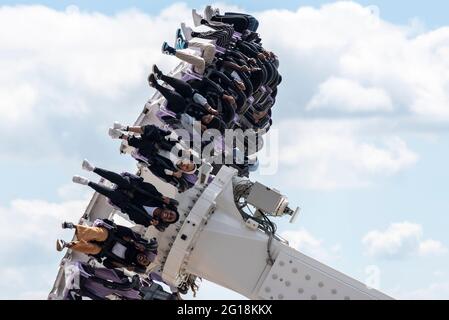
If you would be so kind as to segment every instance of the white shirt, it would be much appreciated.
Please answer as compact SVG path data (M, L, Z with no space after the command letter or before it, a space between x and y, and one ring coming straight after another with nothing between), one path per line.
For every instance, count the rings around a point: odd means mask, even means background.
M113 247L112 249L112 253L118 257L124 259L125 257L125 253L127 249L125 246L120 243L116 243Z
M231 77L232 76L234 80L242 81L241 77L240 77L236 71L234 71L231 73Z
M156 207L152 207L144 206L145 211L150 215L153 216L154 211L158 208Z

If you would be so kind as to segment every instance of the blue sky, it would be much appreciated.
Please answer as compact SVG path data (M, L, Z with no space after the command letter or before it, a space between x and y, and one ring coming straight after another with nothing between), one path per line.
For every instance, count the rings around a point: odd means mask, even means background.
M416 0L408 1L388 1L358 1L358 3L368 6L373 5L378 6L382 11L382 16L389 21L397 23L406 23L412 18L418 17L431 27L440 26L447 23L447 16L446 14L448 6L447 2L442 0L433 0L424 2ZM168 5L173 1L122 1L116 0L104 2L105 1L68 1L64 0L58 1L30 1L0 1L1 4L9 5L24 4L42 4L59 10L63 10L69 5L75 4L82 10L92 11L92 10L108 14L113 14L131 7L137 8L151 14L156 14ZM293 1L289 0L278 3L267 0L259 1L229 1L225 3L238 5L246 10L263 10L276 8L292 10L304 5L318 6L322 4L329 3L329 1L312 1L308 0L302 1ZM181 1L193 8L202 8L208 2L200 1Z
M449 159L447 79L448 53L447 3L443 1L359 1L353 6L330 5L323 9L321 5L332 1L225 1L226 5L238 6L256 14L261 21L261 34L268 48L279 54L284 78L274 115L282 135L280 157L284 159L276 176L252 176L282 191L303 208L303 214L294 226L283 220L279 223L281 232L292 231L300 241L299 249L361 280L365 279L366 266L375 265L381 269L381 289L397 297L430 298L449 298L448 248L449 204L447 197L449 172L446 168ZM116 1L0 1L0 17L4 17L0 35L5 77L0 77L0 104L3 152L0 161L3 186L0 193L0 216L5 228L17 228L25 222L31 236L12 238L17 246L0 248L0 261L8 261L2 272L18 279L14 287L0 279L0 298L42 297L48 289L60 258L43 232L53 236L68 235L54 230L64 217L78 217L89 194L70 183L71 175L80 173L80 163L83 157L115 170L135 170L131 158L118 155L118 146L105 135L106 129L113 121L133 122L151 92L146 88L145 77L150 65L157 62L167 70L177 62L158 53L159 43L171 37L180 19L188 16L188 8L203 8L204 1L184 1L178 12L159 17L164 9L178 2ZM286 18L297 25L294 33L268 13L273 9L286 9L297 15ZM23 280L32 269L23 267L24 257L32 258L42 278L25 285ZM378 6L380 17L376 25L365 24L364 8L372 5ZM205 285L202 297L218 298L232 296L214 287ZM136 7L144 15L127 17L115 15ZM80 9L79 15L71 16L64 10L72 3ZM297 132L287 138L285 128L298 128ZM314 14L297 8L310 5L315 8ZM48 7L45 12L27 5L38 4ZM8 13L3 6L14 6ZM295 176L296 185L288 176Z

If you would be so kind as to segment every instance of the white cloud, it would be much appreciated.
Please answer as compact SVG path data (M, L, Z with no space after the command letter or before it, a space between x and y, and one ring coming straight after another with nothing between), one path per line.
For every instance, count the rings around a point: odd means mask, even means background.
M427 240L420 243L418 248L419 254L424 256L431 255L442 255L446 254L448 250L440 241L432 240Z
M57 189L57 193L60 198L64 200L79 199L83 199L88 198L91 194L91 190L88 189L90 188L80 188L80 186L71 182L70 183L63 185Z
M17 199L12 201L8 207L0 207L0 252L2 255L6 252L14 251L16 248L26 249L26 246L32 244L33 248L37 248L42 251L42 254L53 252L56 238L64 234L60 226L61 222L66 220L70 221L77 222L82 215L88 203L87 199L81 200L70 200L62 202L50 202L42 200L35 200ZM12 242L15 246L10 246Z
M37 93L35 89L29 85L25 84L15 86L5 86L0 89L0 112L2 115L2 120L6 122L20 122L22 114L30 113L37 100Z
M267 158L260 161L268 161L270 157L279 157L279 170L278 175L286 185L294 185L309 189L326 190L361 187L369 185L378 179L395 174L415 164L418 159L418 155L409 149L406 143L399 137L389 134L380 134L378 130L379 124L375 121L361 123L355 120L280 120L276 127L279 131L279 154L268 154Z
M383 89L372 87L365 88L360 84L352 80L332 77L319 85L319 92L313 96L306 108L310 110L315 109L330 109L334 108L338 110L349 112L387 111L392 111L393 107L391 99Z
M423 240L423 233L422 226L418 224L407 222L403 222L401 223L393 223L385 231L374 230L369 232L363 237L362 242L365 246L366 252L369 256L397 259L398 258L403 258L415 255L426 256L447 254L447 249L443 244L438 241L430 239Z
M63 155L67 158L70 154L86 152L89 147L80 145L84 141L92 141L101 149L103 145L98 141L107 139L105 128L115 120L133 122L151 94L146 78L152 64L156 63L166 72L178 63L176 58L161 55L160 47L164 40L171 42L174 36L173 30L183 21L191 20L190 11L185 4L175 4L154 17L132 9L110 16L92 12L80 11L72 6L67 11L59 11L38 5L26 6L0 6L0 29L14 31L0 33L0 47L2 52L0 82L0 133L4 138L2 158L21 159L31 157L36 161L42 158L57 158ZM33 137L33 148L29 147L30 137Z
M96 13L81 12L76 10L57 11L41 6L27 6L1 7L0 15L3 26L15 26L15 33L2 33L2 49L15 54L5 61L5 65L13 59L19 67L13 80L30 81L34 86L44 89L44 94L59 94L49 88L45 88L45 82L55 85L65 86L68 92L73 88L84 90L84 94L89 93L101 96L116 98L140 82L144 80L150 62L160 60L160 50L150 50L158 48L168 33L165 29L185 17L187 10L186 5L175 5L162 13L163 19L156 19L135 10L124 11L112 17ZM24 20L28 23L17 23ZM65 105L57 107L65 109ZM7 79L8 74L2 77Z
M302 253L307 255L322 262L334 262L340 258L340 252L341 250L340 245L337 244L330 247L324 245L324 240L318 239L305 229L299 230L291 230L282 232L280 235L288 241L290 246L296 249Z
M46 299L54 281L57 270L57 263L49 263L54 259L42 259L42 261L46 261L46 264L42 264L41 261L36 261L35 257L29 254L29 259L38 263L31 263L28 260L26 264L18 264L13 266L1 267L0 272L2 276L0 280L0 299L41 300ZM7 263L7 260L2 260L2 263Z
M281 59L281 69L284 74L284 90L288 87L290 102L289 112L308 105L313 110L319 107L334 108L342 113L373 110L404 112L412 116L418 116L432 122L449 121L449 54L449 28L445 27L427 32L415 23L403 26L390 23L372 14L370 8L348 1L323 5L321 8L301 7L295 11L273 10L262 12L257 16L261 19L260 31L267 46L275 48ZM289 30L295 30L294 38Z
M441 270L436 270L433 272L433 276L440 278L446 275L446 272Z
M59 202L51 202L40 200L17 199L12 201L7 207L0 207L0 260L2 264L0 271L0 299L45 299L50 289L57 271L58 260L63 256L56 251L55 244L57 238L64 238L69 241L73 235L72 231L64 231L61 227L62 221L69 221L78 222L88 203L88 197L83 200L70 200Z
M440 281L442 282L432 283L424 287L410 290L410 289L404 290L406 289L396 288L394 290L394 296L399 299L408 300L447 300L449 296L449 281Z

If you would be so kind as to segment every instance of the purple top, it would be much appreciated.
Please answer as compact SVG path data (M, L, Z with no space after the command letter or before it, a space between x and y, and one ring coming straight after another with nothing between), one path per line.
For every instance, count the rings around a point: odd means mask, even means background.
M233 38L237 39L241 39L242 34L236 31L235 30L232 36Z
M185 82L186 81L193 79L201 80L203 77L203 76L195 72L192 67L192 70L191 68L190 72L185 72L182 78ZM187 80L184 80L185 79Z
M224 54L226 50L226 49L222 47L216 46L216 51L219 53Z
M123 298L133 300L142 300L138 290L134 289L115 289L107 288L102 284L92 280L90 280L91 274L87 273L83 268L83 264L79 262L75 263L75 264L79 271L81 276L86 279L83 284L83 288L101 298L106 298L107 296L115 294ZM122 279L116 274L115 270L103 268L94 268L94 275L102 279L111 281L117 283L125 284L125 281L130 281L126 279L128 278ZM69 283L68 281L65 282Z

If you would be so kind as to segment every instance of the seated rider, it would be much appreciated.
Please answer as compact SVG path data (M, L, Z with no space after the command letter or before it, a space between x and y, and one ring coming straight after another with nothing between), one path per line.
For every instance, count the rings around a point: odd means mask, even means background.
M149 264L154 260L157 254L157 243L155 239L149 241L143 238L129 228L114 224L111 220L95 220L93 227L82 225L76 225L70 222L64 222L61 228L68 229L75 229L76 240L69 242L62 240L57 240L57 250L61 251L66 248L94 257L107 268L124 268L139 273L144 273Z
M84 170L95 172L116 185L113 189L104 185L92 182L85 178L80 176L73 176L73 182L84 185L88 185L96 191L109 199L110 203L129 216L130 220L146 227L153 225L163 232L167 225L175 223L179 218L176 208L178 201L164 196L151 184L143 181L143 178L134 175L130 173L119 174L92 166L86 159L82 166Z

